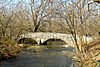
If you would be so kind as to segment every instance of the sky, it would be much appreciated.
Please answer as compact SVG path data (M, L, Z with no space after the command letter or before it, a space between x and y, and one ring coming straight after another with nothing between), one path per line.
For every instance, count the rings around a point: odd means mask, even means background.
M5 5L9 3L9 4L13 4L11 3L16 4L21 1L22 1L26 3L28 3L32 0L0 0L0 6L4 5L5 3ZM37 3L41 0L34 0L38 2ZM77 1L75 0L67 0L70 1ZM66 0L61 0L64 1Z
M0 0L0 7L1 9L3 5L4 6L9 5L6 7L10 7L10 4L13 6L17 4L21 1L22 1L27 4L28 3L32 0ZM41 3L39 1L41 0L34 0L38 2L36 3ZM76 0L68 0L69 2L72 1L78 1ZM66 0L61 0L64 1Z

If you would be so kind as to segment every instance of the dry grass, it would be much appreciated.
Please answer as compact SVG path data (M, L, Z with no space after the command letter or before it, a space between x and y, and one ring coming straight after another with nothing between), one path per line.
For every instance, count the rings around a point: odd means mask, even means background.
M16 42L11 40L0 40L0 60L2 60L6 59L4 60L14 58L20 54L21 52L21 48L17 46L16 47Z
M74 54L74 58L77 62L77 66L80 67L100 67L100 40L96 40L98 41L95 41L87 45L85 45L82 47L83 51L78 53L79 54Z

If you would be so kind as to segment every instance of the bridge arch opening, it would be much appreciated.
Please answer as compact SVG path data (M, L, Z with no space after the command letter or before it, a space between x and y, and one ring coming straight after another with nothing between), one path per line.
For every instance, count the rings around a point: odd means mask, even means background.
M40 45L63 45L67 44L64 40L57 38L51 38L46 40Z
M33 44L31 45L35 44L38 44L34 39L30 38L20 38L22 39L18 40L18 44Z

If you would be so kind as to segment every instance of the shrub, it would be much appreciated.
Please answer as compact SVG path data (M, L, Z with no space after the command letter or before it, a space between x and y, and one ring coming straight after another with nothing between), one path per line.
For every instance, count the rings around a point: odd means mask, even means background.
M0 59L7 59L14 58L20 54L21 52L21 48L18 46L16 46L16 42L12 40L6 40L8 39L4 40L1 40L0 43L0 56L1 58Z

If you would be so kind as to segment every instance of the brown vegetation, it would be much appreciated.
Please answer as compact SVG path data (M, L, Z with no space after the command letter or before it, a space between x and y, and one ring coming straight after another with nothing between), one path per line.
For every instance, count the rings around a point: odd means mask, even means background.
M94 2L100 3L100 0L94 0Z
M74 58L77 62L77 66L82 67L99 67L100 65L100 41L96 41L92 43L85 46L83 46L83 52L77 54L73 54L73 57L76 57Z
M0 59L4 60L5 59L9 59L14 58L20 54L21 52L21 47L16 45L16 43L14 41L10 40L1 40L0 43Z
M100 22L99 24L100 16L100 11L99 0L94 0L94 2L99 2L97 3L88 4L88 3L90 0L55 0L39 0L41 2L38 2L38 0L33 0L29 0L29 2L27 2L24 0L18 0L18 2L16 4L12 1L14 0L7 1L9 0L2 0L0 3L0 42L2 38L3 39L7 38L15 41L16 40L18 39L20 34L22 34L32 32L39 32L37 31L46 32L55 32L66 33L70 33L72 35L72 39L75 44L77 52L77 54L81 54L79 55L84 58L92 55L90 55L92 51L93 50L89 49L96 46L93 46L99 44L99 42L94 43L96 42L91 43L91 45L87 46L83 46L83 42L82 35L90 37L89 36L94 38L94 40L99 38L100 37L100 33L98 36L98 32L100 32ZM76 35L80 35L81 45L78 45ZM5 47L5 41L4 44L1 43L1 47L3 47L4 46L6 49L7 45ZM95 50L99 50L99 48L95 48ZM89 54L88 54L84 52L89 52ZM81 47L82 49L78 48ZM81 57L80 60L82 59Z

